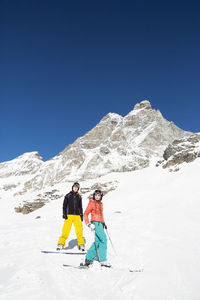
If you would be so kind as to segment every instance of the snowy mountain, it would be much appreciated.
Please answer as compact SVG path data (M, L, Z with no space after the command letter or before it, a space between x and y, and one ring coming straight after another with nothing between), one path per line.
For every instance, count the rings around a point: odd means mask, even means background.
M132 111L124 117L114 113L110 113L103 118L96 126L82 137L78 138L74 143L68 146L61 152L50 160L43 162L39 154L35 152L25 154L16 159L6 163L0 164L0 179L12 176L20 176L29 175L28 180L19 180L15 189L13 189L15 195L21 195L31 190L38 190L50 187L60 182L66 182L76 180L84 180L104 175L113 172L123 172L141 169L149 166L152 161L158 161L163 159L164 150L175 140L189 137L192 133L184 131L179 128L172 122L167 121L162 115L159 110L152 109L150 102L145 100L135 105ZM5 185L4 189L10 188Z

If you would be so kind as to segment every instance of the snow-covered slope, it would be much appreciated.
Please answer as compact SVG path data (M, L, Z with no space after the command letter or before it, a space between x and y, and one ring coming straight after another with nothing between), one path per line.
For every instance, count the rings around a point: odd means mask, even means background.
M51 202L39 210L27 215L16 214L13 209L16 204L16 200L4 197L0 201L0 300L7 300L24 299L35 300L67 299L74 300L83 299L148 300L199 300L200 254L200 198L199 181L200 159L198 158L189 164L185 163L179 172L171 173L166 170L152 166L139 171L109 174L98 179L98 183L115 181L120 183L116 189L106 194L104 201L105 218L111 238L118 253L116 258L108 241L108 257L115 269L100 270L96 264L92 270L80 270L64 268L62 263L79 264L81 257L77 256L50 254L44 254L39 251L46 249L54 249L61 231L63 222L62 215L62 204L63 198ZM61 194L66 192L71 188L71 184L61 183L54 186ZM84 232L87 248L93 240L90 231L84 226ZM97 179L80 182L83 188L94 184ZM127 266L137 269L144 269L139 273L127 273ZM71 245L75 245L75 235L73 227L69 240ZM86 192L83 197L83 204L85 209L88 201ZM39 214L40 218L36 219Z

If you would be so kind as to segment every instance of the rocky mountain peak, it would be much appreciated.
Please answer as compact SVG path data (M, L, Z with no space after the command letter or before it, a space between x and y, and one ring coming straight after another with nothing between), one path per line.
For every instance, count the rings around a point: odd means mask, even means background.
M16 158L17 159L21 159L25 160L28 159L32 159L41 160L41 161L43 160L39 153L40 152L34 151L32 152L28 152L21 155Z
M147 100L145 100L141 101L140 103L138 103L134 106L134 110L143 109L152 109L151 103Z
M116 119L117 120L121 120L123 117L120 115L116 113L108 113L105 117L104 116L100 122L103 122L109 119L111 120Z

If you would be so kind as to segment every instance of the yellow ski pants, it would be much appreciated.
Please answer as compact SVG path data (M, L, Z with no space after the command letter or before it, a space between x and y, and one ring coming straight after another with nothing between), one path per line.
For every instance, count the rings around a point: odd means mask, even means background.
M83 236L83 227L81 219L82 218L78 215L67 215L68 217L68 219L65 219L62 231L62 234L59 239L58 244L58 245L61 244L65 246L65 242L69 235L71 228L73 222L74 225L76 234L78 243L78 247L79 245L83 245L85 244Z

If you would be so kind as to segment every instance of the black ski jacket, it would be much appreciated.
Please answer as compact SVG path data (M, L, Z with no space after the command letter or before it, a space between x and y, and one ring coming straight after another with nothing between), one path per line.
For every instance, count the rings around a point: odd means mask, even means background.
M82 201L82 197L78 194L80 193L76 193L72 191L66 195L64 199L63 206L63 218L66 219L68 214L75 215L80 215L82 221L83 219Z

